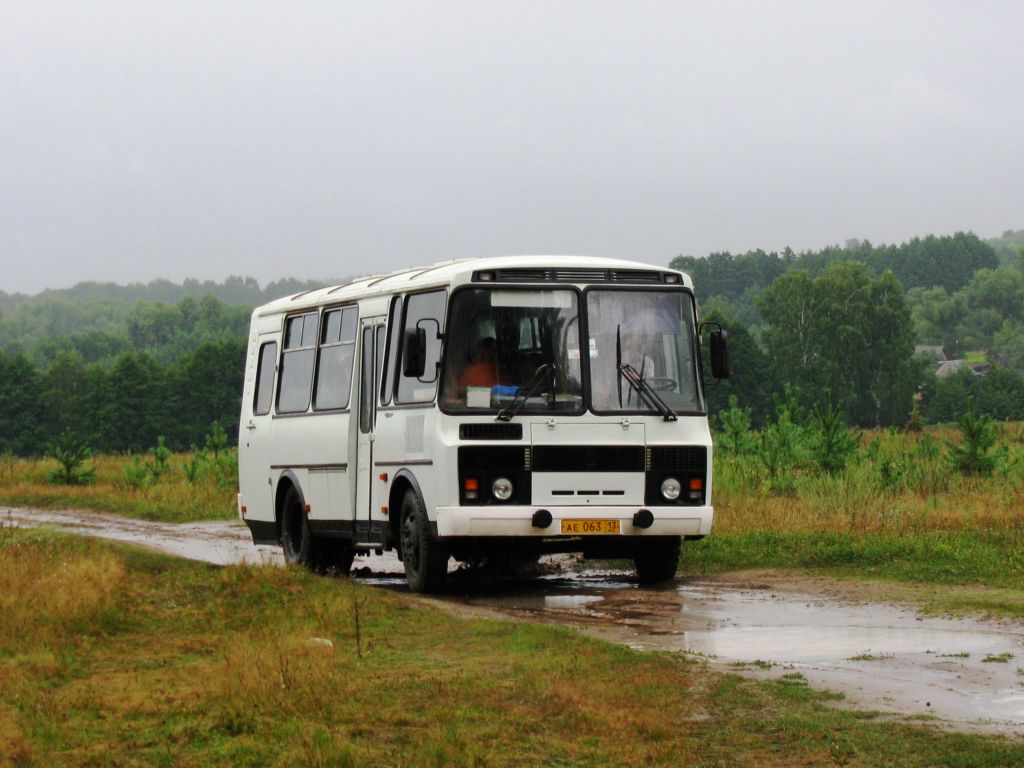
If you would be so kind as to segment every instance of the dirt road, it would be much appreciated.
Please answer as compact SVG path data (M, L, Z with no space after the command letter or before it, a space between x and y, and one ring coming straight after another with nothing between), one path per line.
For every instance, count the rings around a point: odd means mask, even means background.
M707 660L711 666L766 678L800 672L812 686L841 691L856 706L893 713L896 717L933 717L958 730L1007 733L1024 737L1024 623L919 616L912 608L866 601L822 588L821 582L795 580L776 574L729 576L707 580L682 578L659 589L640 588L630 573L583 567L566 557L547 562L547 573L527 580L494 580L463 573L452 573L448 593L436 601L461 613L477 613L568 625L592 635L639 649L680 651ZM5 525L48 525L68 531L133 543L175 555L218 564L243 562L282 564L279 548L254 546L245 527L237 521L165 524L83 512L0 509ZM393 555L356 558L353 577L388 589L404 590L402 566Z

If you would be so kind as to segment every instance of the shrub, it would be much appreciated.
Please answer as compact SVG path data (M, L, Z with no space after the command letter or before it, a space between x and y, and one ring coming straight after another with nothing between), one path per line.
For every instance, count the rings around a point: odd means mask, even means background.
M820 471L830 474L835 474L843 470L847 462L857 451L861 438L861 431L847 429L843 413L829 404L823 408L818 404L814 409L810 422L808 446L811 459Z
M205 442L205 447L206 451L212 452L215 460L219 457L220 452L226 449L228 445L228 438L226 433L218 421L213 421L210 428L210 433L206 435Z
M92 454L90 449L86 445L81 445L70 431L65 430L55 442L47 445L46 450L46 455L58 462L60 466L49 473L48 479L51 483L71 485L84 485L91 484L95 479L95 469L86 465Z
M967 411L958 418L956 423L961 433L962 441L960 445L947 441L950 451L950 459L955 469L965 475L978 475L991 476L997 462L997 456L989 453L996 443L997 435L997 427L990 416L977 414L973 398L968 398Z
M729 408L719 413L718 418L721 428L721 443L723 450L733 455L739 455L747 453L752 449L753 445L751 434L751 408L739 408L736 395L729 395Z
M795 493L796 487L792 470L798 461L800 429L783 415L776 424L767 426L761 431L757 448L757 456L767 473L769 492L779 495L791 495Z

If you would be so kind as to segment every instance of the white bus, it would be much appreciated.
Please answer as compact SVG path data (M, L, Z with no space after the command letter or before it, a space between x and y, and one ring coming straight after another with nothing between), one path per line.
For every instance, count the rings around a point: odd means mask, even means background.
M454 261L355 280L349 284L302 292L257 308L252 315L240 419L238 511L256 543L281 545L287 562L348 573L355 554L396 548L414 592L440 588L450 560L535 560L543 553L580 552L586 557L632 558L641 582L672 578L678 567L681 539L701 539L712 528L712 449L703 389L697 316L690 277L674 270L626 261L596 258L523 256ZM719 378L729 375L724 331L710 331L712 371Z

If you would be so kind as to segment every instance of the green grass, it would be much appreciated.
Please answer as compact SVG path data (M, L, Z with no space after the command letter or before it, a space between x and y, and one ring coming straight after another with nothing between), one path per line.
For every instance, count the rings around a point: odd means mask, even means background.
M217 568L103 542L34 531L0 530L0 580L9 588L0 594L0 765L462 766L821 765L942 765L999 766L1024 762L1024 744L1001 739L947 734L929 727L836 708L838 695L811 690L801 676L783 672L764 683L722 673L677 654L637 652L551 626L454 618L404 595L289 569L244 566ZM362 626L359 645L354 630L356 609Z
M45 508L77 508L165 522L185 522L208 519L230 519L236 515L237 471L235 450L221 452L216 459L210 455L178 454L171 457L167 471L157 479L143 471L146 464L153 461L152 456L98 455L86 463L96 471L95 482L85 485L65 485L48 482L48 475L58 464L52 459L15 458L9 455L0 455L0 505ZM190 468L194 469L191 481L187 472Z
M1024 530L995 532L935 531L912 535L822 532L755 532L736 534L716 534L685 546L685 568L690 571L713 572L759 568L802 568L899 581L944 584L984 584L995 587L1024 589Z
M928 613L981 614L1024 619L1024 546L1019 542L1020 534L1015 531L963 532L937 531L912 535L817 532L798 533L758 532L739 534L716 534L684 546L681 574L711 574L745 570L772 569L856 582L864 587L864 598L914 603Z

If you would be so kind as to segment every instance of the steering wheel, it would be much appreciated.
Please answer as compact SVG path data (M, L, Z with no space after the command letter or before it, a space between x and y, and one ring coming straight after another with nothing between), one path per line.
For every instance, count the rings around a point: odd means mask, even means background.
M677 389L678 385L677 381L671 377L663 376L652 376L645 379L645 384L655 391L667 391Z
M547 373L552 375L558 372L558 367L553 363L541 363L534 371L532 378L542 375L546 371Z

